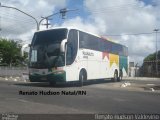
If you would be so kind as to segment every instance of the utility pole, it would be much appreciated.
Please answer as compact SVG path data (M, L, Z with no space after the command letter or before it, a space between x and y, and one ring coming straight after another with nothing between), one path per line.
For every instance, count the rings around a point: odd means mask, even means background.
M14 7L1 5L1 4L0 2L0 7L8 8L16 10L24 14L33 19L36 23L37 27L37 32L39 30L39 26L38 21L36 18L29 14L19 9Z
M154 29L154 30L156 34L156 62L155 60L156 64L156 74L158 78L158 73L159 75L158 70L158 58L157 45L157 32L160 30L158 29Z
M57 14L59 14L59 12L55 13L45 17L41 17L43 18L39 21L38 25L40 29L41 22L44 20L46 20L46 24L42 24L47 26L46 27L48 30L48 25L50 25L49 22L50 19L49 18Z
M65 8L60 10L60 14L62 15L62 19L65 19L66 17L66 13L69 12L73 11L77 11L79 9L69 9Z
M60 14L62 15L62 19L65 19L66 17L66 13L69 11L65 8L60 10Z
M60 14L62 15L62 19L65 19L66 15L67 12L79 10L77 9L71 9L63 8L65 9L60 9L59 12L57 12L45 17L42 17L42 18L39 22L38 24L40 29L40 25L43 20L46 20L46 24L42 24L45 25L46 25L46 27L47 29L49 24L50 25L48 21L51 20L49 18L55 15Z
M70 9L70 10L65 8L60 10L59 12L52 14L46 17L43 17L38 23L38 20L36 18L29 14L15 7L1 5L1 4L0 2L0 7L8 8L16 10L32 18L36 23L37 27L37 32L39 30L41 22L46 19L47 23L45 24L46 26L46 28L48 28L49 22L48 23L49 18L55 15L60 13L62 15L62 19L65 19L66 13L71 11L75 11L79 9Z
M0 18L0 32L2 30L1 27L1 15ZM1 4L1 3L0 2L0 4Z
M46 20L46 23L41 25L46 25L46 29L48 29L48 26L52 24L49 23L49 20L53 20L48 18L48 17L40 17Z

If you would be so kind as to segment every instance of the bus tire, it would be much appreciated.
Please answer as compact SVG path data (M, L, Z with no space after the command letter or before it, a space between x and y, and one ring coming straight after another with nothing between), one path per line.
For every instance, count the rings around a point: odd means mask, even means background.
M117 82L119 77L118 76L118 72L119 71L115 70L113 80L113 82Z
M123 73L121 69L119 72L118 82L122 81Z
M79 86L82 87L85 80L86 82L87 79L87 75L86 71L82 69L79 74Z

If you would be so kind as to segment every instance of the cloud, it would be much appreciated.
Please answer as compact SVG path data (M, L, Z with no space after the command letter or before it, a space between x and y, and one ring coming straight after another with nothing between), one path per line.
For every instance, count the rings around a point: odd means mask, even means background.
M2 37L12 38L16 39L20 39L24 40L31 39L31 38L36 30L36 21L31 18L16 10L2 7L0 7L0 28L2 29L1 34ZM41 18L41 16L47 16L53 14L53 13L55 10L55 8L64 7L66 4L66 0L22 0L11 0L7 1L5 0L1 0L1 4L3 5L15 7L33 16L39 21ZM41 26L41 28L44 28L44 26Z
M82 17L77 16L77 17L73 19L65 20L65 21L63 24L59 25L54 25L57 26L70 27L74 27L82 30L87 31L94 33L98 33L98 29L92 24L94 23L89 23L86 19L86 21L81 18Z
M130 60L137 62L142 63L144 57L151 53L155 51L155 34L130 35L125 35L125 34L153 32L153 29L160 28L160 18L159 14L160 8L160 4L157 0L153 0L153 4L147 4L143 2L143 0L112 0L84 0L84 9L90 14L83 16L78 16L74 18L70 19L66 19L62 24L55 24L52 26L73 26L84 30L108 37L116 41L125 45L129 47L129 52ZM2 28L1 34L5 36L15 37L20 38L25 40L30 39L36 29L35 22L31 19L20 13L16 11L3 8L4 9L0 8L0 14L1 16L0 25ZM14 6L22 10L26 11L34 16L38 19L42 16L46 16L52 14L56 8L63 8L66 4L66 0L22 0L12 0L8 1L4 0L1 0L2 4L10 6ZM114 34L122 35L120 36L108 36ZM45 29L45 26L41 26L42 29ZM159 33L157 38L160 38Z
M117 34L126 33L132 33L145 32L152 31L156 25L156 17L154 13L154 8L151 6L145 6L142 2L135 0L130 0L129 4L128 1L124 0L115 1L111 0L101 0L95 4L94 3L96 2L93 0L89 0L91 1L86 1L86 6L91 13L91 17L92 17L94 21L98 21L98 19L99 19L103 20L105 24L102 24L107 27L107 33ZM94 7L92 7L93 5L94 4ZM113 7L116 6L118 7Z
M158 26L160 26L160 20L158 16L159 16L157 11L159 11L160 9L159 4L155 4L158 6L154 6L151 4L146 5L143 1L135 0L129 0L131 1L123 0L116 1L110 0L86 0L85 2L84 0L84 5L89 12L90 13L88 17L86 18L82 18L78 17L74 19L70 20L67 20L64 24L63 22L62 26L67 25L72 25L85 30L89 31L112 38L112 39L128 46L129 50L129 55L131 60L137 62L142 63L144 57L151 53L155 51L155 34L150 34L134 35L124 36L123 34L141 33L152 32ZM110 34L112 35L114 34L123 35L118 37L119 36L113 37L115 36L109 36Z
M57 7L64 7L66 4L66 0L33 0L35 1L31 0L11 0L7 1L5 0L1 0L2 5L12 6L20 9L27 12L28 13L32 15L37 17L38 18L42 16L44 16L52 14L52 13L55 9ZM16 12L15 10L16 14L18 14L17 10Z

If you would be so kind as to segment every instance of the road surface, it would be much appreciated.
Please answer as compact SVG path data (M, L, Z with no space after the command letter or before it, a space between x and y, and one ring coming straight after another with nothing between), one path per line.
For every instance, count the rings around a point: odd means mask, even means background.
M104 82L96 83L89 83L82 87L76 87L71 84L63 85L58 85L54 87L49 86L47 83L32 83L12 82L0 81L0 113L8 113L10 112L20 114L67 114L88 114L103 113L120 114L118 113L127 114L133 113L136 114L145 113L149 113L160 114L160 92L155 92L143 90L136 90L136 88L132 90L119 87L124 81L120 83ZM79 95L70 95L62 94L62 91L67 92L73 93L79 91L83 91L87 94ZM40 91L45 93L50 91L55 94L50 95L39 94ZM151 83L160 84L160 81L148 81L151 85ZM33 95L33 92L37 92L38 94ZM132 81L131 82L134 83L138 81ZM142 84L144 81L138 82ZM26 93L30 93L30 95L26 95ZM147 83L145 80L144 82L146 85ZM124 80L128 82L130 80ZM61 93L57 95L56 93Z

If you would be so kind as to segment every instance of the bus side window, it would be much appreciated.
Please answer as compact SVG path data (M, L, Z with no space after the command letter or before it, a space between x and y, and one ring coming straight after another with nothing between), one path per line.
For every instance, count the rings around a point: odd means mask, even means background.
M78 36L77 31L72 29L73 30L70 30L68 37L67 51L66 58L66 63L67 65L71 65L74 61L75 58L77 54L78 44Z
M72 45L71 44L67 44L67 57L66 55L67 59L66 63L67 62L66 64L69 65L71 64L73 57L73 52Z

